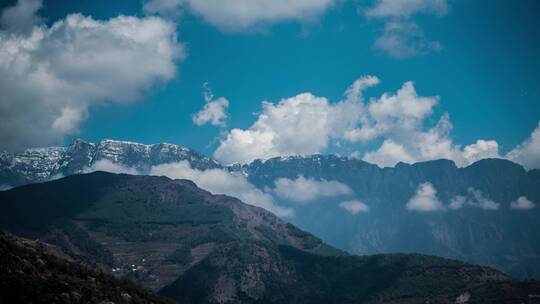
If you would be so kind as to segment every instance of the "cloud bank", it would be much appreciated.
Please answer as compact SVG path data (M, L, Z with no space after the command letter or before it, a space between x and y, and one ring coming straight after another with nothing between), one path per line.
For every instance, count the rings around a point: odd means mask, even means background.
M107 103L125 104L136 100L155 85L166 82L176 75L175 61L184 57L183 46L178 42L175 24L157 17L142 18L121 16L103 21L77 14L72 14L48 27L35 25L39 18L33 14L41 7L40 1L20 0L15 7L8 8L2 12L2 29L0 33L0 105L0 148L14 150L32 146L43 146L59 143L67 135L77 133L79 126L88 117L91 106ZM15 23L10 16L25 16L17 20L24 23Z
M285 155L306 154L311 154L319 152L328 146L331 139L347 139L354 130L362 117L363 109L360 92L366 88L379 83L376 77L367 76L359 79L348 89L346 99L337 103L330 103L327 98L315 96L311 93L303 93L293 97L284 99L276 104L266 101L262 102L262 111L253 125L247 129L232 129L226 136L214 153L214 157L225 163L245 163L260 158L268 158Z
M427 182L419 185L414 195L406 204L406 209L416 211L426 212L450 210L458 210L464 207L480 208L484 210L493 211L499 210L500 204L486 197L479 189L469 188L466 195L458 195L452 198L446 206L437 196L437 191L431 183ZM521 198L517 200L523 206L529 204ZM519 204L515 202L511 204Z
M274 188L268 190L280 198L300 203L308 203L323 198L328 198L340 196L350 195L354 192L346 185L336 181L317 180L310 178L305 178L304 176L300 176L293 180L285 178L277 179L274 183Z
M279 216L286 217L294 215L293 209L279 206L274 201L272 196L260 190L247 181L243 175L229 172L221 169L211 169L202 171L191 168L190 164L186 161L180 162L153 166L149 175L166 176L173 179L187 179L196 183L199 187L216 194L223 194L235 197L250 205L261 207Z
M136 169L131 167L125 166L121 164L112 162L112 161L105 159L101 159L92 164L92 166L83 169L83 173L88 173L98 171L102 171L114 173L119 174L124 173L122 174L127 174L136 175L140 174Z
M433 119L433 109L439 102L439 96L419 96L412 82L406 82L394 93L387 92L376 98L367 99L362 96L366 89L379 83L379 78L372 76L365 76L358 79L346 90L343 100L333 103L324 97L319 97L307 92L273 103L266 101L262 102L262 110L253 124L248 129L232 129L227 133L214 153L214 157L224 163L247 163L257 159L265 159L277 156L320 153L338 141L353 143L370 141L382 138L383 142L378 148L364 153L362 159L382 167L393 166L401 161L409 163L444 158L455 161L458 166L465 166L480 159L500 157L498 143L493 140L480 139L473 143L464 147L454 143L451 137L452 125L448 114L442 115L434 126L429 127L426 121Z
M334 5L335 0L223 0L150 0L145 3L144 10L147 14L178 15L183 6L195 15L199 16L207 22L217 27L222 31L233 32L252 29L255 27L269 25L277 22L290 21L297 21L304 22L314 18L322 14L330 7Z
M459 195L452 198L448 207L451 210L458 210L464 207L470 207L493 211L500 209L500 204L486 197L479 189L469 188L466 195Z

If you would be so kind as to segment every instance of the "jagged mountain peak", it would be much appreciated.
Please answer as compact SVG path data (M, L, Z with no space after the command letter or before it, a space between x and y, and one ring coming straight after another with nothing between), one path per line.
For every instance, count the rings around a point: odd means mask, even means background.
M45 181L55 177L75 174L87 171L100 161L106 161L135 169L141 173L148 173L151 167L156 165L181 161L188 161L192 167L201 170L222 167L218 162L195 151L182 146L168 143L148 144L108 139L104 139L97 143L76 139L73 143L65 147L36 148L28 149L18 153L0 153L0 185L6 185L15 186L29 183Z

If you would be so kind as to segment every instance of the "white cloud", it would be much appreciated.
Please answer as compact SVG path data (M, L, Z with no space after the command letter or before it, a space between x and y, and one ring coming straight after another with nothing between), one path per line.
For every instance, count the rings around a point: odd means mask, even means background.
M211 125L225 127L227 122L227 118L228 116L226 111L229 105L229 102L226 98L222 97L215 99L211 91L207 87L206 83L204 87L205 89L204 94L205 104L204 108L200 111L192 116L192 120L196 125L201 126L205 124L210 123Z
M114 173L119 174L121 173L135 175L141 174L134 168L130 167L119 164L106 159L101 159L92 164L92 166L84 168L82 172L87 173L98 171L102 171Z
M188 179L196 183L199 187L209 191L215 194L223 194L239 198L242 202L263 208L280 216L286 217L294 215L294 209L277 206L273 200L272 196L258 189L247 181L243 175L226 171L221 169L211 169L202 171L191 168L187 161L153 166L150 171L150 175L166 176L173 179Z
M344 201L339 204L340 207L344 209L350 213L354 215L361 213L368 212L369 210L369 206L368 206L362 202L357 200L347 200L349 201Z
M363 154L363 159L383 167L396 165L400 161L410 163L445 158L455 161L458 166L466 166L479 159L500 157L498 143L492 140L479 140L472 144L464 147L454 143L450 135L452 128L449 116L444 114L435 126L429 127L426 121L432 117L434 108L439 102L439 96L424 97L418 95L412 82L406 82L395 94L385 93L378 98L372 98L366 103L361 93L367 88L379 83L379 79L370 75L357 79L345 93L344 100L332 104L327 98L315 96L309 92L282 100L278 103L262 102L263 109L255 122L247 129L233 129L224 137L213 156L224 163L246 163L258 158L262 159L286 155L310 154L322 152L331 144L341 140L353 143L360 141L366 142L382 137L384 139L380 147Z
M174 18L179 16L181 12L181 8L183 7L185 0L149 0L144 3L143 7L143 11L148 15L158 14L164 16Z
M464 207L468 207L481 208L481 209L494 211L500 209L500 204L490 199L486 198L484 194L479 190L470 187L467 191L467 196L459 195L452 198L448 207L453 210L458 210Z
M386 139L383 143L376 151L368 152L364 155L362 159L366 161L371 163L376 164L382 167L388 167L393 166L399 162L411 163L415 163L415 158L409 154L401 144L396 143L390 139Z
M439 16L445 15L449 11L447 0L378 0L373 7L363 10L362 13L369 18L379 19L384 21L384 28L381 35L377 38L374 44L375 49L393 58L400 59L424 55L434 51L438 51L442 49L442 44L437 41L431 41L426 38L423 29L415 22L411 19L418 14L427 14Z
M536 206L535 204L524 196L520 196L516 201L511 202L510 207L510 208L514 209L527 210L535 208Z
M439 211L445 209L444 205L441 202L437 197L437 191L431 183L427 182L419 185L414 196L406 203L406 208L410 210L425 212Z
M176 60L184 56L182 45L178 43L175 24L156 17L141 18L121 16L104 21L100 21L77 14L73 14L49 26L35 26L27 33L12 33L4 30L0 31L0 130L0 143L2 149L18 149L30 146L42 146L60 143L64 136L76 133L80 125L88 115L89 106L111 102L127 103L137 99L155 85L168 81L176 75Z
M531 136L520 145L509 152L505 157L508 159L519 163L528 169L536 169L540 168L540 121L537 127L532 133Z
M42 0L19 0L15 5L7 8L2 11L0 17L0 28L15 33L27 33L31 31L35 25L41 24L42 20L36 13L41 9L43 5Z
M452 210L457 210L461 209L465 205L467 201L465 196L458 195L451 199L450 203L448 207Z
M270 24L285 21L305 21L317 17L323 13L334 4L335 0L186 0L190 10L195 14L200 16L206 21L224 31L236 31L250 29L256 26Z
M469 203L471 206L480 208L486 210L498 210L500 206L500 204L496 202L485 197L483 193L479 190L473 188L469 188L468 190L470 195L472 196L473 200L469 201Z
M493 140L477 140L476 144L472 144L465 147L463 151L463 156L467 163L472 163L481 159L488 158L500 158L498 143Z
M147 14L157 14L169 17L177 17L183 8L188 9L192 13L203 18L207 22L226 32L235 32L247 30L251 30L255 27L270 25L278 22L291 21L305 22L315 18L321 15L329 8L333 6L336 0L150 0L145 2L143 10Z
M349 138L362 118L364 106L362 102L360 92L364 89L379 82L376 77L367 76L359 79L347 90L345 100L333 104L323 97L317 97L310 93L303 93L293 97L281 100L278 104L274 104L266 101L262 103L262 111L255 122L248 130L236 129L231 130L214 153L214 157L225 163L232 163L237 162L244 163L259 158L268 158L282 155L311 154L319 152L328 146L331 139Z
M274 188L269 190L278 197L300 203L305 203L319 199L340 196L349 195L353 193L351 189L345 184L335 181L317 180L310 178L305 178L304 176L300 176L293 180L285 178L277 179L274 183Z
M424 55L434 51L440 51L442 48L442 44L437 41L430 41L425 38L424 31L415 22L394 21L385 24L383 32L375 41L373 47L377 50L395 59L401 59Z
M454 144L450 136L452 125L447 114L443 115L435 126L430 128L425 128L425 120L432 115L434 106L438 103L440 97L424 97L418 96L411 82L407 82L395 95L385 93L378 99L372 99L369 104L366 122L361 129L374 130L375 137L384 135L385 139L378 149L366 152L363 159L383 167L393 166L399 162L411 163L443 158L455 161L458 166L466 166L477 160L484 158L499 158L498 143L492 140L479 140L475 143L464 147Z
M370 17L386 18L390 17L395 18L409 18L416 14L422 13L439 15L440 16L445 15L448 11L448 5L447 0L378 0L373 7L366 10L365 14Z

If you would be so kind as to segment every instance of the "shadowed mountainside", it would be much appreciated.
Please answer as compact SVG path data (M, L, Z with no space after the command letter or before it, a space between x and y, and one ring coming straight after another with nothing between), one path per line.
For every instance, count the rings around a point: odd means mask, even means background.
M503 159L484 159L464 168L457 167L451 160L439 160L417 163L412 165L401 163L394 168L381 168L357 159L327 155L314 155L305 157L280 157L262 161L256 161L248 165L232 167L237 171L242 171L252 183L261 189L273 189L276 180L283 178L294 180L300 176L318 181L336 181L348 186L354 194L343 197L324 197L308 202L300 203L283 199L279 200L280 205L296 209L296 215L289 220L299 227L316 235L329 244L356 254L370 254L403 252L435 255L493 267L520 278L540 278L540 208L524 209L514 209L509 206L521 196L540 205L540 170L527 171L519 165ZM436 197L446 209L431 211L407 210L406 205L423 183L430 183L436 191ZM369 213L351 214L339 206L341 201L355 198L369 206ZM466 202L457 210L448 207L456 197L461 197ZM485 209L480 206L479 200L489 201L497 205L497 209Z
M22 239L0 232L0 303L58 303L62 304L75 303L135 303L139 304L148 303L172 303L126 280L120 280L111 275L98 271L94 271L59 256L59 252L49 245L34 241Z
M470 304L485 301L492 303L530 303L540 291L537 282L519 283L495 270L440 258L420 255L404 255L350 256L323 243L318 239L279 219L265 210L245 204L231 197L210 194L189 181L147 176L118 175L100 172L89 174L75 175L51 182L24 186L0 193L0 226L8 231L27 237L36 238L56 245L74 260L91 267L99 267L121 277L127 278L175 299L180 303L422 303L454 303L460 299L468 299Z

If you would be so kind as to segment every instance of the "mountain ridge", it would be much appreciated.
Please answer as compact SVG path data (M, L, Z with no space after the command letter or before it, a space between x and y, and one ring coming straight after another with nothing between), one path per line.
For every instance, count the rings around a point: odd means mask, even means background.
M224 168L230 171L243 171L243 168L256 166L267 163L301 160L317 162L321 160L345 162L350 162L380 169L395 169L405 166L423 166L433 162L440 163L446 163L451 167L457 167L454 161L446 159L429 160L410 164L399 162L393 167L380 167L360 159L329 154L320 154L279 156L266 159L257 159L247 164L236 164L224 165L215 160L196 151L183 146L164 142L153 144L145 144L129 141L104 139L97 143L76 139L71 145L35 148L31 148L18 152L0 151L0 184L12 187L34 182L40 182L72 174L82 173L91 168L95 162L102 160L135 168L142 174L146 174L151 166L187 160L192 168L202 170L217 168ZM462 168L468 168L477 166L485 161L494 161L516 165L527 171L520 165L509 160L498 158L482 159ZM130 160L127 154L139 158L135 161Z
M234 174L239 173L245 180L262 193L273 196L278 205L295 210L295 216L286 219L299 227L316 235L331 245L355 254L370 254L400 252L416 252L442 256L494 267L521 278L540 278L540 250L538 233L540 226L536 219L540 214L535 204L540 204L540 170L526 170L520 165L504 159L490 159L480 160L466 167L458 167L450 160L441 159L411 164L400 163L393 167L382 168L358 159L333 155L289 156L254 161L250 164L225 167L199 153L176 146L164 152L160 145L140 145L135 143L107 140L103 152L90 154L83 152L97 149L84 141L77 141L72 147L72 152L59 167L66 175L83 172L88 167L100 160L131 168L141 174L147 174L150 166L170 162L187 161L194 170L222 169ZM301 203L278 197L272 192L278 179L286 179L293 184L299 177L315 183L329 181L341 183L351 190L349 196L317 198L313 201ZM407 204L422 184L429 184L442 208L431 212L407 209ZM368 206L367 212L351 214L339 206L343 200L352 200L361 202ZM0 158L0 185L9 184L10 176L16 175ZM514 209L511 204L522 197L531 202L532 209ZM38 177L35 181L18 178L19 184L40 181L38 174L30 174ZM459 200L456 209L449 208L452 200ZM51 159L60 158L55 154L57 150L53 149ZM152 147L159 152L150 157Z

